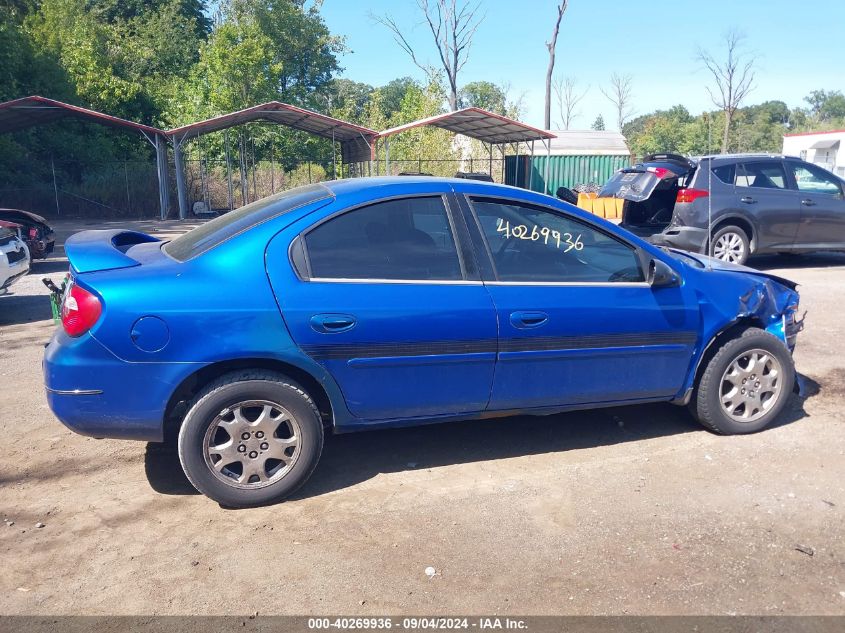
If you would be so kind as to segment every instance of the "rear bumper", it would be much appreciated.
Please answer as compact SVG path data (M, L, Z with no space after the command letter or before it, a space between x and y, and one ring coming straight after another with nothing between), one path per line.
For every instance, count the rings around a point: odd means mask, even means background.
M669 246L683 250L694 252L703 253L705 249L707 238L707 229L692 227L674 227L670 226L662 232L653 235L646 239L650 242L657 245Z
M45 349L43 370L47 401L54 414L70 430L86 436L159 442L163 440L163 421L168 400L182 380L198 368L198 364L168 363L128 363L118 359L89 334L76 338L69 337L59 329Z

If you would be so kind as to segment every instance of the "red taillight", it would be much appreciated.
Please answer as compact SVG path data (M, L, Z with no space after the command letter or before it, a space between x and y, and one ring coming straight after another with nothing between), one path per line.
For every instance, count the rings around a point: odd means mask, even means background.
M687 188L682 188L677 191L676 203L690 203L699 198L707 197L709 195L708 190Z
M38 234L38 232L36 228L30 228L28 233L29 237L33 239L37 238Z
M647 167L645 170L655 174L658 178L662 179L666 174L670 172L668 169L659 167Z
M89 330L98 320L102 311L102 306L99 299L95 295L81 287L71 282L70 286L66 291L62 306L62 325L67 334L73 337L80 336Z

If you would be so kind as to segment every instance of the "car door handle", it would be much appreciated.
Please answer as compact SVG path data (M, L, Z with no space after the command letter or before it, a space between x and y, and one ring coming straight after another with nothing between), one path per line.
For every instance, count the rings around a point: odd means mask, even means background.
M347 331L353 328L357 322L354 316L342 314L318 314L311 317L310 322L311 328L320 333L338 333Z
M816 204L813 200L809 199L804 199L800 202L804 205L807 206L815 206Z
M538 327L544 324L548 321L548 316L546 313L537 311L517 311L510 314L510 321L513 326L520 329L528 329Z
M744 196L740 198L740 201L746 204L752 204L756 203L756 200L749 196Z

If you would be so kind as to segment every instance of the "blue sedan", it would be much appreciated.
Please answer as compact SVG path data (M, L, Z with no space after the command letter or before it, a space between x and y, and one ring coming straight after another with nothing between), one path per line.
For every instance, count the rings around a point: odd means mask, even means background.
M325 433L517 414L545 415L571 410L661 401L685 405L706 428L722 434L749 433L766 427L784 407L796 379L792 353L800 326L795 284L775 276L695 255L657 248L615 226L554 198L515 188L465 180L414 177L343 180L297 188L244 206L166 243L137 231L82 231L65 242L71 273L61 298L62 324L46 348L43 366L48 400L55 415L70 429L88 436L176 442L185 474L199 491L227 506L248 507L280 501L304 483L318 464Z

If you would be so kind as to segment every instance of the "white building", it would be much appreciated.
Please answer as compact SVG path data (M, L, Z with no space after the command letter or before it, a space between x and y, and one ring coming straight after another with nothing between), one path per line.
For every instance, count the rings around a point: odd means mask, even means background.
M797 156L806 161L815 164L828 170L841 177L845 178L845 152L843 148L845 144L845 130L836 130L827 132L814 132L785 135L783 143L783 155Z

